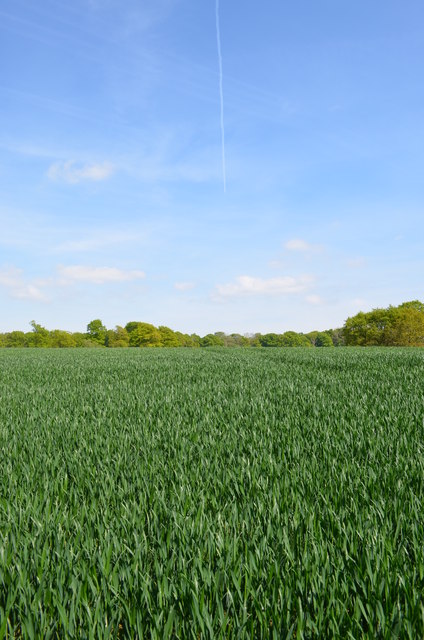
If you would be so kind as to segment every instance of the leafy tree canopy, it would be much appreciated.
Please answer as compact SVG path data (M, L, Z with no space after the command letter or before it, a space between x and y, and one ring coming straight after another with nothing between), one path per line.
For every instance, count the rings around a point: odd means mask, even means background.
M343 328L344 339L347 345L354 346L424 346L424 304L417 300L406 302L396 307L378 308L367 313L361 312L347 319Z
M361 346L424 346L424 303L416 299L401 304L396 307L378 308L366 313L360 312L347 319L343 327L324 331L312 331L306 334L290 331L282 333L252 334L241 335L237 333L227 334L223 330L201 337L196 334L185 334L163 325L157 327L152 324L138 321L128 322L125 327L117 326L113 329L108 329L99 318L88 323L86 333L76 332L72 333L58 329L49 330L33 320L30 322L31 332L16 331L0 334L0 347L6 348L25 347L77 348L172 347L266 347L306 347Z
M100 319L95 319L90 322L87 326L87 333L90 339L100 345L105 345L106 334L107 330Z

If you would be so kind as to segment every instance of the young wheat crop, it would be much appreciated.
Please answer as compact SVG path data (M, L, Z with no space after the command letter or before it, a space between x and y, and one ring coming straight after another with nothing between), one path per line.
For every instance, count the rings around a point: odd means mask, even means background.
M418 349L104 350L0 350L0 638L255 638L424 638L424 352Z

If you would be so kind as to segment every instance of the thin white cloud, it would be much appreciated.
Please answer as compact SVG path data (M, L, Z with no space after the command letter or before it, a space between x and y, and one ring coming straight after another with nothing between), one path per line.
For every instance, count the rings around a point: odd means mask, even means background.
M305 275L297 277L286 276L266 279L244 275L236 278L234 282L225 284L217 285L214 292L216 298L225 298L251 296L263 295L270 296L292 294L303 291L309 287L313 280L312 276Z
M47 301L47 297L43 291L34 285L30 284L24 284L11 292L12 297L19 299L24 299L40 301Z
M40 278L29 280L25 278L23 270L13 266L3 267L0 271L0 288L4 288L10 297L23 300L46 301L50 299L45 292L47 288L53 294L60 287L81 283L100 285L104 284L136 281L145 278L144 272L137 270L123 270L111 267L97 267L81 265L71 265L69 266L59 266L55 277Z
M114 166L107 162L92 164L79 164L71 161L65 162L58 162L51 165L48 170L47 174L50 179L56 181L63 181L70 184L76 184L85 181L92 181L96 182L105 180L113 174L114 170Z
M112 246L124 244L136 241L142 237L141 234L115 232L111 232L88 235L86 237L67 241L60 244L53 248L51 253L76 253L97 251Z
M187 291L192 289L195 287L195 283L191 282L177 282L174 284L174 288L179 291Z
M13 267L8 267L0 270L0 285L7 287L14 287L21 282L23 270Z
M306 295L305 300L309 303L314 305L318 305L322 303L323 302L321 297L320 296L315 294L312 294L307 296Z
M145 273L138 270L123 270L111 267L99 267L80 265L72 265L68 266L59 266L58 271L60 278L61 284L70 284L80 282L95 284L101 284L132 281L141 279L145 277Z
M270 267L272 269L282 269L286 267L287 263L287 261L285 260L277 259L273 259L268 262L268 267Z
M284 246L286 250L296 252L302 252L306 253L322 251L322 246L309 243L302 239L298 238L294 238L286 242Z
M15 267L8 267L0 270L0 286L3 286L11 297L18 299L25 299L42 301L46 301L48 299L40 287L32 283L25 282L23 275L23 270Z
M359 257L352 258L347 260L346 263L349 268L354 269L358 269L363 267L366 266L367 262L366 258L365 258L361 256L357 256Z

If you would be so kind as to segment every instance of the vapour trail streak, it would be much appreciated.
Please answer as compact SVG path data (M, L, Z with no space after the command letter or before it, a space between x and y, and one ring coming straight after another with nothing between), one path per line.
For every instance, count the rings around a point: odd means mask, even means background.
M216 0L216 27L217 45L219 68L219 78L220 100L220 111L221 133L222 159L223 180L224 190L224 194L226 191L226 174L225 151L225 140L224 117L223 82L222 63L220 31L219 18L219 0Z

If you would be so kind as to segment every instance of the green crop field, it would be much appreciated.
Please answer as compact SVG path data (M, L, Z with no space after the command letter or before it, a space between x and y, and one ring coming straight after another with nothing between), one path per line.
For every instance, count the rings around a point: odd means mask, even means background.
M339 349L264 349L0 350L0 638L290 638L424 638L424 351L419 349Z

